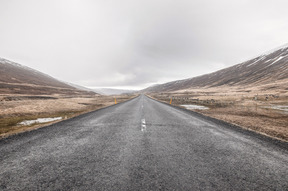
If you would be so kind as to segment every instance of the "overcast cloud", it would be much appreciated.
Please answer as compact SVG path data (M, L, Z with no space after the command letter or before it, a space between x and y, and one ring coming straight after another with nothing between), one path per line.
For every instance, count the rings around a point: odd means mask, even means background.
M8 59L33 68L50 75L58 79L88 87L144 88L152 84L193 77L218 70L238 63L288 42L288 1L282 0L194 0L0 0L0 57Z

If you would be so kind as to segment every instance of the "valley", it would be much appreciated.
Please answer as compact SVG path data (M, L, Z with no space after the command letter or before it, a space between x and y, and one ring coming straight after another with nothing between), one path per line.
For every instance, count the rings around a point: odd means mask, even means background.
M68 83L62 82L52 77L38 71L5 59L0 58L0 138L46 126L50 124L64 120L89 112L115 104L115 98L118 103L124 102L136 96L134 95L105 96L96 93L91 90L82 88L80 86L74 87ZM35 120L35 123L20 123L28 120ZM54 121L44 120L48 118L54 118L59 119ZM37 121L38 118L43 119L43 124Z
M176 81L166 83L147 88L142 91L156 99L168 103L182 107L189 104L208 107L209 109L194 108L193 110L202 114L234 124L246 129L260 133L272 137L283 140L288 141L288 51L288 47L284 46L279 49L277 49L242 63L212 73L197 77Z

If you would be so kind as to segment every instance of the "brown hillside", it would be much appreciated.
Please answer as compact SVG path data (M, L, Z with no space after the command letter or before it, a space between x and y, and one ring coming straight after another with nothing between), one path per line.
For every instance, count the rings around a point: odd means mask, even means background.
M66 94L70 95L81 94L94 94L96 93L81 90L71 86L52 77L40 72L25 66L0 58L0 94L39 94L43 95L56 94Z
M188 79L175 81L159 85L154 86L143 90L143 92L165 92L181 90L186 89L196 88L200 88L219 87L223 85L234 86L258 86L267 84L273 82L282 81L286 79L288 80L288 47L282 48L267 54L262 55L255 58L234 66L212 73Z

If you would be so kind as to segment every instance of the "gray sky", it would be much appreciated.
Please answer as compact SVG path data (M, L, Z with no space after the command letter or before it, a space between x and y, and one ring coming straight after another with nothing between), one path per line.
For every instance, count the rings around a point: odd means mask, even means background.
M153 84L192 77L215 71L241 62L281 45L288 43L288 0L282 0L184 0L0 0L0 57L8 59L33 68L50 75L58 79L88 87L143 88Z

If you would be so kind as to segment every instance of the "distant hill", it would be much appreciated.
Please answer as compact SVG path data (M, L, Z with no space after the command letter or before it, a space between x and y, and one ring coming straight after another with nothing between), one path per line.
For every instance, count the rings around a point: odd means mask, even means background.
M78 89L56 79L46 74L40 72L31 68L24 66L2 58L0 58L0 93L3 94L66 94L70 95L81 94L95 94L94 92L90 92Z
M165 92L182 90L195 88L199 88L220 87L224 85L233 86L258 86L263 85L282 80L288 80L288 44L286 45L247 61L215 72L197 77L181 80L174 81L146 88L141 92Z
M136 92L137 91L131 90L120 89L104 88L99 88L97 89L93 89L96 93L104 95L115 95L128 94Z
M86 87L71 83L67 82L63 82L67 84L68 84L68 85L80 90L91 92L94 92L98 94L97 92L96 92L92 89Z

